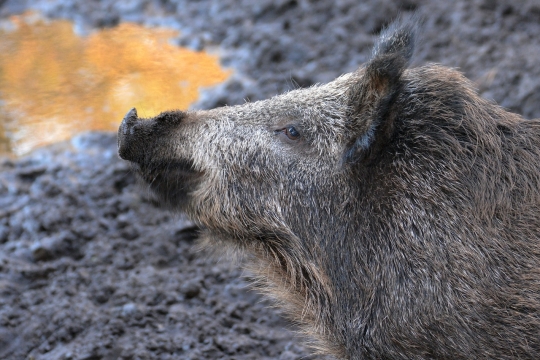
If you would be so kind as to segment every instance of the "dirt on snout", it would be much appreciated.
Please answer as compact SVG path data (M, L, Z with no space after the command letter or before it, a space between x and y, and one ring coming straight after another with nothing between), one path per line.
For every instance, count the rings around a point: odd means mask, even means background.
M80 135L66 143L43 148L17 160L0 159L0 359L317 359L293 332L295 328L262 298L248 289L249 276L226 258L212 260L195 247L197 230L182 214L172 214L151 201L144 188L138 186L128 164L116 156L116 134L92 133ZM417 12L427 17L413 64L431 61L459 68L476 83L481 94L529 118L540 117L540 3L536 0L418 0L390 1L227 0L217 1L144 0L91 2L82 0L0 1L0 18L32 8L48 16L72 19L78 29L114 26L123 20L182 29L176 43L198 50L220 46L223 65L234 69L235 75L224 84L204 92L196 108L206 108L264 98L292 88L328 81L368 60L373 42L380 30L400 13Z

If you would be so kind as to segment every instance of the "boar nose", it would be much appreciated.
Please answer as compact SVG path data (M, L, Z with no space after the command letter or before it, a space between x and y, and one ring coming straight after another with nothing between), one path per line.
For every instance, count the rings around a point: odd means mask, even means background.
M127 135L128 127L136 122L138 117L136 108L132 108L132 109L128 111L128 112L123 119L122 124L121 122L121 127L123 135Z
M118 131L118 154L122 159L132 161L136 161L138 157L137 154L137 149L142 145L137 143L137 139L135 125L139 122L136 109L132 108L124 117Z

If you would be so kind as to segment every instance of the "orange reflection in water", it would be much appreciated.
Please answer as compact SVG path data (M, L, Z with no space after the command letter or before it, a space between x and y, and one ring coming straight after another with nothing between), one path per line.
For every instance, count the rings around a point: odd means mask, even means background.
M173 30L156 28L151 29L128 23L121 24L117 27L100 31L83 38L73 34L73 24L67 21L47 21L32 12L14 17L0 27L0 152L10 152L18 155L26 153L35 147L66 139L81 131L90 130L116 130L123 115L132 107L136 107L141 116L151 116L167 109L185 109L198 98L198 88L215 85L223 81L229 76L229 72L222 70L216 56L179 48L167 42L178 33Z

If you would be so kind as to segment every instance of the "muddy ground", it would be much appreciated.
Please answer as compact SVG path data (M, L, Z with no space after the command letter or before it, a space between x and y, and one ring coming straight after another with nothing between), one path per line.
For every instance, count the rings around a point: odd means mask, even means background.
M181 214L173 215L159 208L136 183L128 165L117 158L115 134L93 133L78 136L71 141L38 150L19 160L0 159L0 359L312 359L303 339L293 335L294 325L287 322L262 298L249 290L249 276L225 258L212 260L196 248L196 228ZM482 95L529 118L540 117L540 4L539 0L412 0L398 1L216 0L184 1L162 0L99 1L71 0L0 0L0 17L5 17L32 7L51 17L71 18L80 34L124 21L173 27L183 31L175 42L194 49L220 49L223 65L236 71L229 82L204 92L195 108L207 108L256 100L299 86L325 82L367 60L376 34L398 13L416 11L427 17L414 63L437 62L460 69L476 83Z

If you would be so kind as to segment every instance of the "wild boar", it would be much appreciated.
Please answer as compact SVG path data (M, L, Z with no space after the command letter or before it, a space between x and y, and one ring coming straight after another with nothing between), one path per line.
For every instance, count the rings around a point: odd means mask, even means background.
M409 69L417 31L417 21L400 20L383 32L369 61L354 72L346 74L329 83L296 90L262 101L204 111L167 111L151 119L139 119L134 108L125 117L118 132L119 156L133 163L145 183L165 204L188 213L204 230L204 241L211 247L244 254L261 290L272 296L316 343L316 351L346 359L540 359L540 120L526 120L480 97L469 80L456 70L433 64Z

